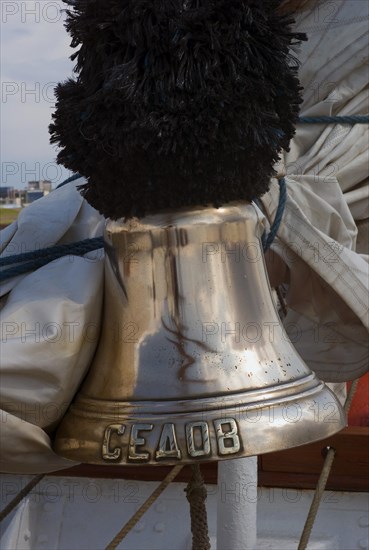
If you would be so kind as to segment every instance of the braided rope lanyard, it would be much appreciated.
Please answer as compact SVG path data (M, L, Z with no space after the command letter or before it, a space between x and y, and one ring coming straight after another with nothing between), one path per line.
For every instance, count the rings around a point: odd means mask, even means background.
M191 529L193 537L193 550L210 550L210 543L208 533L207 513L206 512L205 502L207 494L199 464L192 465L192 476L185 490L187 494L187 498L190 503ZM179 465L172 468L168 474L160 484L131 518L116 535L108 545L105 550L115 550L117 547L160 495L181 470L184 465Z
M196 464L191 466L192 472L192 476L185 490L187 499L190 504L191 530L192 534L192 546L193 550L211 550L210 541L208 531L208 527L207 512L205 503L207 496L207 491L199 464Z
M198 464L192 465L192 476L185 490L187 494L187 498L190 503L191 529L193 537L193 550L210 550L210 542L208 534L208 529L207 514L205 504L207 493L203 478ZM141 518L167 487L175 478L182 469L184 465L177 465L171 469L167 475L130 519L125 524L107 546L105 550L115 550L117 547ZM0 524L35 487L44 478L46 474L41 474L32 478L31 480L0 513Z

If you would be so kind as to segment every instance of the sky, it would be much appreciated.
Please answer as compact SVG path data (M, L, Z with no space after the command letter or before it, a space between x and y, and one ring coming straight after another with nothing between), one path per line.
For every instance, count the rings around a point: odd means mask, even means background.
M0 159L1 163L1 185L25 189L29 180L50 179L55 187L72 174L64 168L56 164L57 148L50 145L48 129L55 103L54 90L57 83L72 76L73 64L69 57L74 51L69 47L70 38L64 27L65 14L62 10L66 8L62 1L37 0L0 0L1 20L1 131Z

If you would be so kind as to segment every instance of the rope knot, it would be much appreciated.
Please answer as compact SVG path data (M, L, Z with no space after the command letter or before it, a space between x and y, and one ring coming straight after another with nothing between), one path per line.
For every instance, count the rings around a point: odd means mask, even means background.
M203 485L197 484L190 482L186 488L184 490L186 493L186 497L189 502L191 502L191 500L199 499L204 500L207 498L207 491L205 486Z

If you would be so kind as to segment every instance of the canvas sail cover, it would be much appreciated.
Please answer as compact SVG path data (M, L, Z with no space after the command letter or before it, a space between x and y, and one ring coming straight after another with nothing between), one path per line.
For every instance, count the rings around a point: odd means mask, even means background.
M337 392L344 381L357 378L368 370L368 278L369 180L367 171L369 132L368 125L299 125L289 153L285 154L278 168L281 176L285 174L288 194L283 219L268 262L270 278L278 280L281 265L288 265L287 279L281 277L289 310L283 324L298 351L311 369L323 380L337 384ZM88 369L98 341L103 285L103 253L101 249L83 257L66 256L32 272L11 278L2 285L1 314L2 345L1 354L1 447L0 471L20 473L52 472L75 464L58 456L52 451L49 436L67 409ZM315 7L306 9L298 18L297 29L307 33L309 40L303 44L298 55L301 61L300 78L305 90L301 116L368 114L369 97L367 56L369 6L360 0L342 0ZM84 180L78 180L62 187L22 211L17 222L2 231L1 249L4 256L103 235L104 219L82 199L76 188ZM261 198L266 228L274 218L279 199L278 180L272 180L270 191Z

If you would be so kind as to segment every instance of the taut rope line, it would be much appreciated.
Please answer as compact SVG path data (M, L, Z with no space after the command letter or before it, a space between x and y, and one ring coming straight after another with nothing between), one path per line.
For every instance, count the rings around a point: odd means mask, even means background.
M312 502L299 543L298 550L306 550L315 521L317 514L324 492L327 482L334 460L337 451L331 447L327 447L327 451L321 473L317 484ZM347 415L351 405L359 380L360 379L356 379L352 383L344 405L344 410Z
M160 484L130 519L117 534L108 545L105 550L114 550L126 536L129 532L138 522L141 518L154 502L166 488L174 479L184 466L182 465L178 465L173 467L166 477L163 480Z
M0 513L0 522L2 522L16 507L32 490L45 476L47 474L39 474L32 478L31 480L14 498Z

